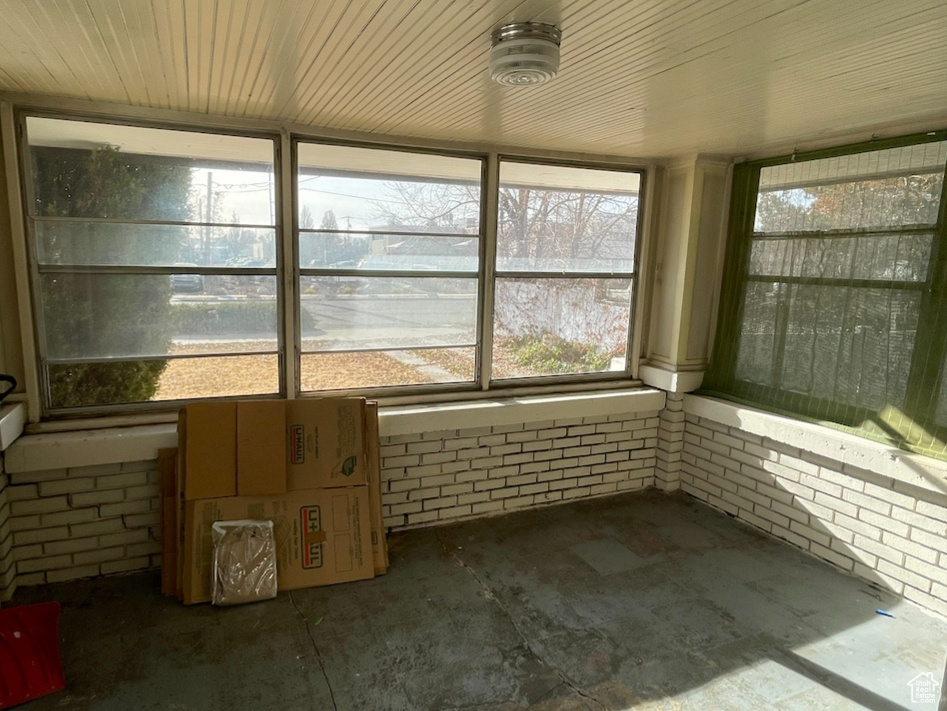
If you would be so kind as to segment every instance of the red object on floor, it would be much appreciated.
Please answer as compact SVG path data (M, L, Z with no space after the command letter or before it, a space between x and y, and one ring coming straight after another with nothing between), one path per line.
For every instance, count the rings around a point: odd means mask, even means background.
M49 602L0 610L0 710L64 689L65 681L60 657L58 625L61 609L59 602Z

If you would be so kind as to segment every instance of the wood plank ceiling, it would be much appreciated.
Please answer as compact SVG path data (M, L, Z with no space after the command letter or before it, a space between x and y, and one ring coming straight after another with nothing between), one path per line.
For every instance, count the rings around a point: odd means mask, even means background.
M741 155L895 123L947 123L947 5L941 0L558 0L131 0L0 0L0 91L53 95L232 116L264 118L351 131L641 157L673 156L701 152ZM561 71L555 81L540 87L503 87L491 83L487 69L491 30L507 22L529 20L557 24L563 31Z

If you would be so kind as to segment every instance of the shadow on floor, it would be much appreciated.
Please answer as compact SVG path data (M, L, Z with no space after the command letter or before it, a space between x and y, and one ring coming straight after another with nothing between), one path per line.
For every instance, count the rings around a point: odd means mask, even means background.
M448 711L687 709L936 709L938 704L912 704L908 682L922 672L943 673L947 642L947 625L890 595L684 496L651 491L590 500L391 536L390 574L370 581L280 594L277 600L238 608L184 607L159 595L154 573L19 590L15 604L55 598L63 601L62 636L68 691L23 706L26 711L61 709L327 710ZM878 608L892 611L894 619L877 615Z

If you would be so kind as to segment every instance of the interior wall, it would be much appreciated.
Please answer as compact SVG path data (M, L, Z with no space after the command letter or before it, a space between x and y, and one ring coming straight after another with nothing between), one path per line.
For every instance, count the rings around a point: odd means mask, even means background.
M935 486L922 486L923 477L913 483L817 453L799 444L780 440L776 434L789 435L792 427L780 426L771 438L693 412L686 412L681 483L684 491L700 500L867 581L878 584L926 608L947 616L947 493ZM825 440L832 434L826 429Z
M2 455L0 455L0 601L8 600L15 591L16 583L16 571L14 563L13 546L14 540L10 516L11 510L8 493L8 478L3 469Z
M395 531L577 499L650 488L654 483L659 421L657 409L644 412L550 420L382 437L382 504L387 529ZM157 567L160 563L159 487L156 461L149 460L35 471L14 471L0 494L0 502L9 500L8 528L17 585L33 585Z

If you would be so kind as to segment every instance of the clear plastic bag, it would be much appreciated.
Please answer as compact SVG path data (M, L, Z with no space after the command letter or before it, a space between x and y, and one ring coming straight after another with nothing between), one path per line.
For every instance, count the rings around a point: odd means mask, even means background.
M216 521L212 527L213 554L212 579L212 604L224 606L241 604L275 598L277 593L276 547L273 522L264 520Z

